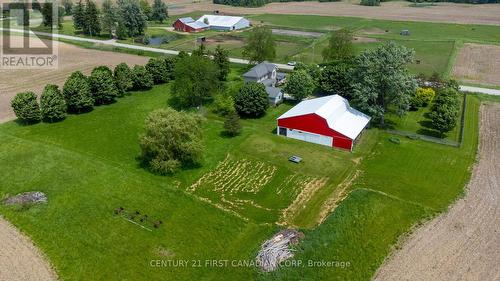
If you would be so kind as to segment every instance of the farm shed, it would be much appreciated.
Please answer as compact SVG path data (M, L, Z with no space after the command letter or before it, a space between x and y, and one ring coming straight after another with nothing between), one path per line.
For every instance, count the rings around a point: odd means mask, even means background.
M213 15L204 15L197 20L197 22L203 23L208 25L211 29L224 31L228 31L242 29L246 28L250 26L250 22L246 19L242 17L229 16Z
M195 20L190 17L186 17L184 18L180 18L176 20L173 24L174 29L178 31L189 32L200 32L208 28L209 26L202 22L195 21Z
M331 95L324 97L303 101L276 119L278 121L277 134L291 138L328 146L352 150L355 141L369 122L371 118L363 113L351 108L347 100L339 95Z

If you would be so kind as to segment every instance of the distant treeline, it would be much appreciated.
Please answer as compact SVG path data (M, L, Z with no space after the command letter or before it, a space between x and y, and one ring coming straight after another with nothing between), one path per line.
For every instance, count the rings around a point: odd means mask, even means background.
M419 3L430 3L447 2L458 3L477 4L481 4L496 3L500 3L500 0L417 0L416 2ZM414 0L406 0L410 2L415 2Z
M254 7L259 7L272 2L300 2L309 1L307 0L213 0L214 5L215 4L219 4L235 6ZM337 2L341 0L339 0L319 0L319 2ZM311 1L313 0L308 0Z
M272 2L295 2L314 1L312 0L213 0L213 4L219 4L235 6L254 7L260 7ZM500 3L500 0L417 0L416 3L420 3L427 2L425 3L438 2L447 2L460 3L477 4ZM341 0L319 0L319 2L337 2ZM384 2L389 0L377 0L377 2ZM406 0L410 2L416 2L413 0Z

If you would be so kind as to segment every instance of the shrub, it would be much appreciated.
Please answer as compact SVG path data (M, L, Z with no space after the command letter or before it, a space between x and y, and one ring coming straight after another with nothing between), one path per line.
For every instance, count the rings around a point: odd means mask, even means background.
M395 144L400 144L400 139L396 137L391 137L390 136L389 141Z
M47 121L52 122L64 119L67 113L67 106L63 96L57 85L48 84L45 87L41 96L41 102L40 102L42 118Z
M65 83L63 87L63 94L69 111L78 113L88 111L92 109L94 102L93 98L92 98L90 85L87 77L83 75L80 71L77 71L72 73Z
M240 90L234 99L236 111L242 116L251 117L258 117L263 115L266 111L269 106L268 97L264 85L259 83L253 82L249 82L244 85Z
M241 127L240 119L237 113L233 111L227 115L224 124L224 129L226 134L230 136L235 136L239 134L240 134L242 126Z
M117 90L118 96L122 96L128 91L133 89L133 73L132 71L126 63L120 63L115 67L114 72L114 78L117 86Z
M169 58L151 58L145 66L147 70L152 76L155 84L159 84L168 82L172 79L173 73L174 63L173 59Z
M90 79L91 91L96 105L105 104L113 103L118 95L118 91L114 77L112 71L106 66L98 66L91 72Z
M144 66L136 65L135 65L132 71L133 71L132 80L133 78L133 89L136 90L146 90L152 88L154 84L153 77L146 69Z
M17 94L11 102L11 106L16 116L21 122L29 124L31 123L35 123L41 120L41 114L40 109L38 103L36 94L32 92L23 92Z
M235 111L234 100L232 96L229 93L225 92L226 93L221 93L216 95L214 99L213 106L213 112L222 116L226 116L231 113Z
M164 175L176 172L179 168L197 165L201 162L203 149L201 140L202 136L201 122L201 118L196 115L176 111L170 108L156 110L150 113L146 120L145 129L146 132L140 137L140 145L142 152L141 158L152 172Z
M414 94L411 100L411 106L412 108L425 107L429 105L431 103L435 96L435 91L431 88L417 88L417 90Z

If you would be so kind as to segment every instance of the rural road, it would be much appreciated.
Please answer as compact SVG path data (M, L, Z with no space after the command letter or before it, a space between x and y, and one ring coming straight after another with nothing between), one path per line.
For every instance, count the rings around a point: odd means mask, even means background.
M464 86L462 85L459 87L461 91L466 92L472 92L490 95L499 95L500 97L500 90L485 88L480 87Z
M46 37L50 37L76 41L81 42L87 42L97 44L108 45L123 48L159 53L171 55L177 55L180 51L173 50L154 48L143 46L119 43L112 40L101 40L67 35L59 34L54 34L43 32L36 32L30 31L30 35L37 35ZM240 64L247 64L251 63L247 60L238 58L229 58L230 62ZM293 66L282 64L275 63L279 69L286 70L293 70ZM24 33L24 30L20 29L7 29L11 32L16 33ZM4 28L0 28L0 31L6 30Z

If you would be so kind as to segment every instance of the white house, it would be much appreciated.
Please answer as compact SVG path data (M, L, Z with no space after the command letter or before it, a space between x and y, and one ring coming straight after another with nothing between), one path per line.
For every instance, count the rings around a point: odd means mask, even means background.
M215 15L204 15L196 21L207 24L211 29L225 31L237 30L247 28L250 26L250 22L246 19L242 17L231 16Z

